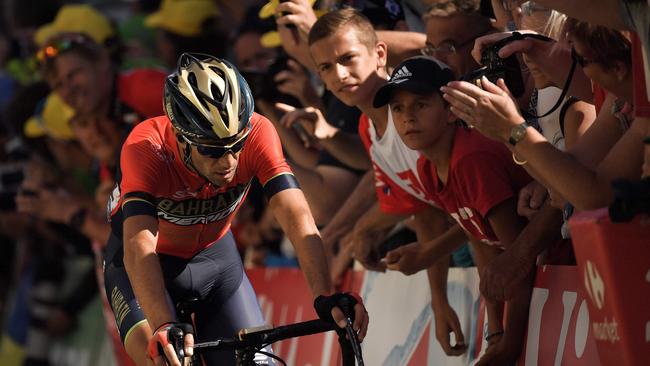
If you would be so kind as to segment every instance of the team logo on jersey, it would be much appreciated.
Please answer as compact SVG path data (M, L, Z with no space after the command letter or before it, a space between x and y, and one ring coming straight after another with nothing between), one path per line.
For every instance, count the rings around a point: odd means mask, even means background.
M204 199L193 198L181 200L176 200L168 198L164 198L159 201L157 205L158 217L175 224L184 226L188 226L198 224L205 224L221 220L227 217L234 212L243 199L250 186L250 181L248 184L235 186L210 198Z

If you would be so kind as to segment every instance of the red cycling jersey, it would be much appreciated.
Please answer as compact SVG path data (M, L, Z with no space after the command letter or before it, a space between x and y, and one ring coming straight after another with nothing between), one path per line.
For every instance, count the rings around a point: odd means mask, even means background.
M169 119L165 116L149 119L136 126L124 143L121 154L118 183L109 203L112 231L112 237L109 243L109 252L115 253L117 249L110 246L122 245L122 221L128 217L138 215L148 215L157 216L159 220L157 252L185 258L190 258L222 237L229 229L234 216L245 197L253 178L257 177L264 188L267 197L285 189L299 187L283 155L281 144L274 127L265 117L255 113L251 119L252 129L240 156L234 179L225 186L219 187L212 185L187 167L177 146L177 139Z

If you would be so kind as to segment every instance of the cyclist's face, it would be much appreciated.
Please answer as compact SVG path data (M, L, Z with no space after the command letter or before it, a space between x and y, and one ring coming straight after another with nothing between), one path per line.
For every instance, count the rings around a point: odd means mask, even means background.
M219 158L213 158L200 154L195 146L191 146L191 151L192 161L196 169L213 184L217 186L223 186L231 182L235 176L241 151L236 153L227 153Z

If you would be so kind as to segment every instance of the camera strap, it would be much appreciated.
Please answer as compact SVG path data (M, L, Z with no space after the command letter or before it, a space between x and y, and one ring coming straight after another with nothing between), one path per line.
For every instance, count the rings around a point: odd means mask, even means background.
M545 113L541 115L536 115L531 113L527 111L522 111L524 118L529 119L537 119L545 117L549 115L558 109L562 104L568 92L575 70L578 61L574 58L572 58L572 63L566 80L563 86L561 94L558 99L554 105L550 110ZM536 34L524 34L514 31L509 41L522 40L526 38L531 38L548 42L552 41L552 39L548 37L542 35Z

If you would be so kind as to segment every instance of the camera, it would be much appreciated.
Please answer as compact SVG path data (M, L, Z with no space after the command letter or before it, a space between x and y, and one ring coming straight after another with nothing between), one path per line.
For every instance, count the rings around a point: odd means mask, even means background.
M499 78L504 80L508 88L514 97L518 97L522 95L525 89L519 62L516 55L514 54L504 59L498 55L499 50L510 42L522 39L521 34L514 34L495 43L483 49L481 56L481 63L483 67L473 71L461 79L482 88L480 80L484 76L489 80L495 84Z

